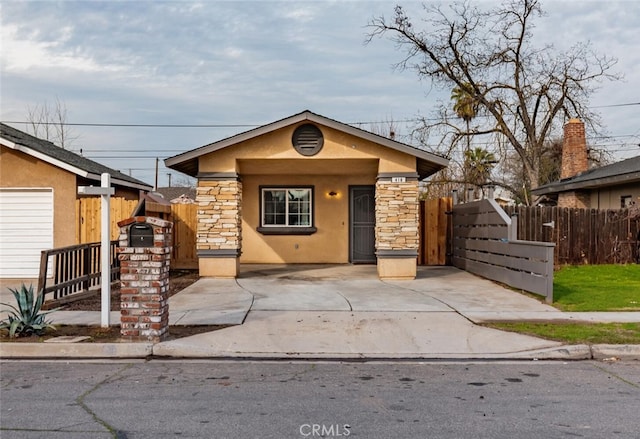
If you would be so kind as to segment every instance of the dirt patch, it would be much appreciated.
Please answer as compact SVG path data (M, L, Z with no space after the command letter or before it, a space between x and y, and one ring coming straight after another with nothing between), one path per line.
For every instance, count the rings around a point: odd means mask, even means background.
M90 338L82 342L97 342L101 343L114 342L122 342L119 325L108 328L104 328L97 326L73 325L56 325L56 330L49 329L40 335L36 335L25 337L9 338L7 330L0 330L0 342L12 342L25 343L43 342L52 338L64 336L86 336ZM189 270L175 270L170 273L169 286L169 296L176 294L197 281L199 277L197 271ZM193 326L170 326L168 340L219 330L231 325L195 325ZM100 290L96 290L92 296L62 305L59 309L67 311L101 311L101 303ZM111 311L120 311L120 289L114 287L111 291Z
M120 337L120 326L112 326L108 328L104 328L97 326L73 325L55 325L56 330L50 329L46 330L43 334L30 336L9 338L8 334L8 330L0 330L0 343L4 342L25 343L39 343L56 337L71 336L77 337L86 336L90 338L80 343L109 343L124 342L128 341ZM198 325L196 326L170 326L167 340L172 340L199 334L223 329L232 325Z
M169 297L181 291L185 288L196 282L199 278L198 271L190 270L176 270L170 272L169 285ZM101 301L100 290L96 290L94 295L80 300L61 305L61 309L67 311L101 311ZM111 289L111 311L120 311L120 290L117 286Z

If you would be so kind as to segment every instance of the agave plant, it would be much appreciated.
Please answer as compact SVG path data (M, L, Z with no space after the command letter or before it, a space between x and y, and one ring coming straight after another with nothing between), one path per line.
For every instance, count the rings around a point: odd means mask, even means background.
M28 289L23 283L20 289L15 289L9 288L17 302L17 307L9 304L3 303L0 304L9 307L8 316L5 320L0 321L0 329L9 329L9 337L26 336L34 334L39 334L48 328L56 329L50 322L46 321L45 316L50 313L56 311L57 309L42 311L41 308L44 301L44 293L41 291L36 295L31 284Z

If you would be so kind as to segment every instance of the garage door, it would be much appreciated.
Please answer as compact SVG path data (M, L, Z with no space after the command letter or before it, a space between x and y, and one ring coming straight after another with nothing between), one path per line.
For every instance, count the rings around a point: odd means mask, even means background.
M41 250L53 248L53 190L48 188L44 189L16 189L0 188L0 278L37 278L39 273L40 256Z

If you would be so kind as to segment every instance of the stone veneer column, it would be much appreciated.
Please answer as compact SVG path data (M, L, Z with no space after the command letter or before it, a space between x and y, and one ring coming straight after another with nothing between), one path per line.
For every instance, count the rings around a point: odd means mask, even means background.
M196 245L199 262L199 275L205 277L234 278L239 274L239 259L241 252L242 230L242 184L236 173L211 173L198 175L198 183L196 201L198 205L197 216L197 241Z
M419 205L418 198L419 192L417 175L413 173L389 173L379 175L376 184L376 226L375 230L378 273L380 278L405 279L414 279L417 271L417 258L419 246Z
M117 251L120 264L120 279L121 337L133 341L146 341L159 342L165 339L168 334L169 322L169 277L172 246L172 229L173 223L155 217L133 217L117 223L120 229L119 244ZM133 247L130 243L130 227L136 224L146 224L153 230L153 239L144 247Z

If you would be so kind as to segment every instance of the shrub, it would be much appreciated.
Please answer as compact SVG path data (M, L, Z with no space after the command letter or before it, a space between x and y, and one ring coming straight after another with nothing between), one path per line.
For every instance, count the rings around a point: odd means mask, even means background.
M8 317L0 322L0 329L9 329L9 337L28 336L35 334L40 334L48 328L56 329L53 325L45 319L46 315L57 310L42 311L41 308L44 301L44 293L41 291L36 295L31 284L28 289L23 283L20 289L8 288L13 294L17 302L17 307L6 303L0 304L10 308Z

